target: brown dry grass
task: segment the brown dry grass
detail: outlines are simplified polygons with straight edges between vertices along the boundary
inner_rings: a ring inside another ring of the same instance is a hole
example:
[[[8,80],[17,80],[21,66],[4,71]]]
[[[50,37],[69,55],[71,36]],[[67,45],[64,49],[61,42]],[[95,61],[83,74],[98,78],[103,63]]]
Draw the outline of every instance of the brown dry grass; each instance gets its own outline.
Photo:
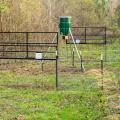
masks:
[[[114,112],[112,113],[110,112],[107,116],[106,118],[105,116],[105,120],[120,120],[120,94],[119,94],[120,92],[118,88],[117,87],[116,81],[114,77],[112,79],[111,74],[112,73],[108,73],[110,72],[105,70],[103,75],[102,77],[101,70],[99,69],[91,69],[87,71],[87,75],[88,74],[95,76],[97,80],[98,85],[102,86],[101,85],[101,81],[103,76],[103,83],[104,87],[103,92],[104,94],[107,98],[108,103],[107,104],[107,109],[111,110]]]

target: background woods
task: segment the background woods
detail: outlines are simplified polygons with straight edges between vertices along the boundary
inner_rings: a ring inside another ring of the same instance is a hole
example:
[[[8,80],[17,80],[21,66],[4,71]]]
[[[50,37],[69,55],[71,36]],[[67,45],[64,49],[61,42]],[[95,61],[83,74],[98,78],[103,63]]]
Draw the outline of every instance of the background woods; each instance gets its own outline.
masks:
[[[56,31],[58,27],[58,21],[59,16],[65,15],[69,15],[73,17],[73,21],[74,25],[72,26],[105,26],[105,25],[114,30],[114,31],[118,30],[118,29],[120,25],[120,9],[119,0],[70,0],[22,0],[0,0],[0,31]]]

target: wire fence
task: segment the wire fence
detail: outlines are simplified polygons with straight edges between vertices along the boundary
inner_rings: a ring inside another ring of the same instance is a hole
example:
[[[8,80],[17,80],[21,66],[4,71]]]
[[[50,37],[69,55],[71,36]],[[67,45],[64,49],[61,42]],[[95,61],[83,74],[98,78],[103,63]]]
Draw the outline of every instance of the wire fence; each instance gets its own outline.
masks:
[[[44,64],[42,67],[41,64],[43,62],[39,61],[34,62],[25,60],[19,63],[18,62],[16,63],[1,64],[0,67],[0,85],[1,87],[10,88],[22,89],[27,88],[27,89],[32,88],[38,88],[45,89],[44,87],[46,87],[46,89],[51,89],[55,89],[56,85],[56,63],[55,61],[51,62],[44,62]]]
[[[102,95],[105,99],[101,101],[103,106],[99,105],[101,104],[97,104],[98,106],[98,110],[102,109],[102,117],[97,119],[107,120],[105,119],[112,120],[119,120],[120,116],[120,101],[119,97],[120,89],[120,45],[120,39],[119,38],[115,38],[113,39],[108,39],[106,45],[98,44],[100,45],[91,44],[93,45],[85,44],[76,44],[79,51],[80,52],[81,50],[82,58],[81,57],[85,70],[85,72],[81,71],[81,60],[79,60],[76,52],[74,47],[75,46],[70,44],[65,46],[61,46],[60,50],[61,50],[59,55],[60,55],[59,74],[59,85],[61,90],[71,90],[75,91],[78,90],[82,92],[84,91],[87,96],[87,93],[89,93],[93,99],[93,94],[95,94],[95,91],[100,91]],[[101,63],[101,54],[103,56],[103,60]],[[97,101],[97,98],[94,100]]]
[[[88,107],[96,110],[101,112],[97,119],[108,120],[113,119],[111,120],[119,119],[120,109],[120,101],[119,97],[120,87],[120,56],[119,39],[116,40],[112,42],[112,44],[106,46],[102,45],[78,45],[79,52],[82,51],[82,60],[83,61],[79,60],[75,51],[73,52],[74,46],[70,45],[65,46],[65,44],[61,44],[59,47],[59,52],[58,75],[58,85],[59,91],[65,91],[70,92],[71,90],[74,94],[75,91],[80,92],[80,100],[83,96],[87,102]],[[5,103],[0,104],[0,111],[2,114],[2,118],[0,115],[0,120],[4,117],[7,119],[11,117],[15,111],[25,112],[21,110],[25,107],[18,104],[23,100],[24,104],[29,104],[25,109],[33,110],[28,106],[35,100],[36,96],[42,94],[41,91],[51,91],[55,90],[56,84],[56,72],[55,74],[56,69],[55,65],[56,65],[55,61],[47,62],[42,63],[42,61],[29,61],[23,60],[22,62],[10,60],[6,64],[5,59],[0,65],[0,91],[1,97],[0,101]],[[84,67],[85,71],[81,71],[81,62],[83,62]],[[104,61],[101,63],[101,54],[103,54]],[[49,99],[46,97],[41,99],[47,100]],[[9,112],[10,108],[13,111]],[[6,111],[6,116],[3,115]],[[35,93],[39,91],[39,94]],[[29,93],[29,96],[25,95]],[[91,114],[89,111],[87,114]],[[29,98],[27,100],[26,96]],[[76,101],[76,96],[74,98]],[[39,110],[41,108],[38,106]],[[118,42],[116,45],[116,41]],[[94,105],[95,102],[95,107]]]

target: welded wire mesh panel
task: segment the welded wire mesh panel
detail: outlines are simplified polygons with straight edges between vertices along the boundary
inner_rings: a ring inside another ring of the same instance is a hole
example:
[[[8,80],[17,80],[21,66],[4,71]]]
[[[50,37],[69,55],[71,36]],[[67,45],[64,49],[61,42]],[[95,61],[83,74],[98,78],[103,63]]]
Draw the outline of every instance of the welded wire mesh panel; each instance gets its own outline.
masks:
[[[13,33],[7,32],[5,33],[0,33],[0,43],[16,43],[18,42],[21,43],[19,42],[26,43],[25,39],[26,41],[26,33]]]
[[[52,33],[48,32],[49,33],[45,32],[46,33],[42,32],[44,33],[30,33],[28,34],[28,38],[30,43],[44,43],[48,44],[49,43],[57,43],[57,34],[56,33]]]
[[[83,106],[85,105],[81,106],[88,111],[87,116],[88,114],[88,119],[91,119],[90,113],[91,109],[91,107],[93,112],[96,108],[96,118],[99,119],[103,119],[104,113],[104,106],[103,108],[104,103],[102,93],[100,92],[101,90],[101,85],[97,84],[100,82],[101,84],[101,78],[102,80],[101,73],[101,69],[100,71],[101,66],[100,59],[99,61],[87,60],[84,61],[85,72],[82,72],[81,69],[81,61],[77,58],[75,58],[75,62],[73,66],[72,59],[70,59],[70,56],[69,56],[67,61],[61,61],[59,64],[59,89],[71,92],[71,90],[73,94],[76,92],[82,96],[81,97],[81,98],[77,95],[72,99],[76,100],[81,101],[81,105],[84,101],[85,104],[89,103],[89,105]],[[82,114],[82,110],[78,112]],[[75,57],[77,57],[76,55]],[[78,92],[79,90],[79,93]]]
[[[10,88],[17,88],[15,89],[24,88],[32,88],[43,87],[44,90],[44,86],[52,86],[50,87],[55,88],[56,76],[55,61],[51,62],[44,62],[44,65],[41,66],[42,61],[35,62],[31,62],[25,61],[22,63],[18,63],[2,64],[0,66],[0,85],[1,87]],[[50,80],[49,78],[50,76]],[[49,66],[51,67],[48,67]]]
[[[21,43],[26,43],[26,35],[22,33],[0,33],[0,56],[2,57],[6,56],[7,58],[7,56],[16,57],[17,55],[16,56],[16,51],[21,51],[21,50],[25,51],[26,50],[26,46],[20,46],[19,44],[19,46],[16,44]],[[24,57],[24,52],[23,54],[19,53],[17,54],[19,55],[23,55]]]
[[[107,41],[108,44],[106,45],[104,51],[105,49],[106,55],[106,60],[110,62],[116,62],[120,61],[120,38],[109,38]]]
[[[99,45],[93,44],[90,45],[86,44],[76,44],[76,46],[78,50],[79,54],[81,53],[83,60],[84,61],[89,61],[87,62],[92,61],[99,61],[100,59],[101,54],[103,54],[103,55],[105,59],[106,54],[105,50],[105,46],[100,44]],[[73,60],[74,59],[75,64],[76,62],[80,62],[80,59],[77,52],[76,53],[76,49],[73,43],[72,45],[70,44],[68,45],[67,43],[67,46],[65,48],[66,52],[64,52],[60,51],[61,55],[60,53],[60,57],[62,57],[63,59],[63,55],[65,60],[66,59],[67,61],[68,57],[72,62]]]

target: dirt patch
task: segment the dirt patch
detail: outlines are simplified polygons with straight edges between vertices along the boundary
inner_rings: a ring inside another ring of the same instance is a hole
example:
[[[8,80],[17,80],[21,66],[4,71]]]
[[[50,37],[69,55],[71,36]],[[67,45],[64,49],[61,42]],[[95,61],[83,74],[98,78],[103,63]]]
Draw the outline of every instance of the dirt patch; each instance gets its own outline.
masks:
[[[68,73],[75,74],[80,73],[80,69],[75,67],[61,67],[60,70],[61,73]]]
[[[101,78],[102,74],[101,75],[101,70],[99,69],[90,69],[90,70],[85,73],[87,73],[93,75],[94,75],[98,78]]]
[[[26,89],[24,88],[32,88],[32,84],[18,84],[20,85],[14,84],[10,84],[12,85],[0,85],[0,86],[10,88],[14,88],[18,89],[22,88]]]
[[[23,115],[18,115],[20,116],[10,119],[13,120],[25,120],[25,116]]]
[[[18,63],[19,64],[16,63],[14,64],[4,64],[0,65],[0,70],[9,70],[21,75],[21,74],[24,75],[24,74],[27,75],[38,75],[42,73],[43,72],[46,73],[53,73],[54,71],[53,70],[53,66],[49,64],[48,66],[46,63],[43,69],[43,71],[42,71],[41,66],[40,64],[32,64]]]
[[[31,89],[29,88],[35,89],[33,88],[37,89],[46,90],[51,90],[55,89],[55,87],[51,85],[47,84],[36,85],[30,84],[17,84],[19,85],[15,84],[10,84],[12,85],[0,85],[2,87],[12,88],[19,89]]]
[[[106,117],[105,116],[105,120],[120,120],[120,115],[118,114],[113,114],[109,115]]]

